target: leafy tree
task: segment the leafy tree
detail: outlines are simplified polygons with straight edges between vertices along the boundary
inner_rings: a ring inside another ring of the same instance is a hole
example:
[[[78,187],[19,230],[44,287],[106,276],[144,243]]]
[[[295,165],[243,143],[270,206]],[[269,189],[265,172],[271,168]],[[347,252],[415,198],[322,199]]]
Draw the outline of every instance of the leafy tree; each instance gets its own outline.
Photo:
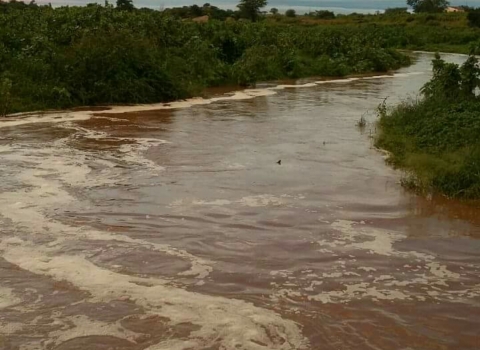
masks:
[[[450,4],[448,0],[407,0],[407,5],[413,8],[415,13],[440,13],[445,11],[445,10]]]
[[[124,11],[131,11],[134,9],[133,0],[117,0],[116,5],[117,9]]]
[[[203,15],[203,10],[197,5],[195,4],[190,7],[191,16],[192,15],[194,17],[199,17]]]
[[[314,17],[318,19],[335,19],[336,17],[334,12],[326,10],[318,10],[320,11],[310,12],[308,15],[312,17]]]
[[[458,97],[460,92],[461,74],[458,65],[453,63],[448,63],[443,60],[437,52],[435,58],[432,62],[432,67],[433,75],[432,79],[423,86],[421,91],[426,98],[454,99]]]
[[[433,78],[421,89],[426,98],[438,98],[441,100],[452,100],[462,97],[470,98],[475,96],[475,91],[480,85],[480,69],[477,58],[472,53],[468,58],[460,67],[456,64],[452,63],[446,63],[437,52],[433,61]]]
[[[480,27],[480,8],[476,8],[478,9],[471,10],[468,12],[467,17],[468,21],[470,26],[475,27]]]
[[[408,13],[408,8],[406,7],[398,7],[394,8],[389,8],[385,9],[384,13],[387,15],[393,15],[404,14]]]
[[[468,58],[463,64],[460,68],[461,80],[461,84],[460,88],[464,96],[469,97],[475,97],[475,91],[480,85],[480,69],[477,58],[474,54],[470,54]]]
[[[239,9],[241,17],[249,19],[253,21],[257,21],[259,17],[260,13],[260,9],[264,7],[268,4],[267,0],[240,0],[240,2],[237,6]]]
[[[285,12],[285,16],[287,17],[291,17],[290,18],[296,17],[296,11],[293,9],[289,9]]]
[[[279,11],[277,8],[272,8],[271,7],[270,12],[272,15],[277,15]]]

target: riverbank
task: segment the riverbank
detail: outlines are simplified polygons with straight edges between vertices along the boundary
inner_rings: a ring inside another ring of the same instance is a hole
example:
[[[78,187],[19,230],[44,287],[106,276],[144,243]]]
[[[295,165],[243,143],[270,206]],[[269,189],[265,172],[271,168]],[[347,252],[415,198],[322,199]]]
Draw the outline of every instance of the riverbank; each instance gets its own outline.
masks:
[[[110,6],[91,5],[86,7],[66,7],[53,9],[46,6],[30,6],[20,9],[14,8],[0,15],[0,37],[2,44],[0,70],[0,114],[49,109],[62,109],[85,105],[139,104],[165,102],[197,96],[207,87],[235,84],[246,86],[261,81],[312,76],[340,77],[352,74],[389,71],[410,64],[409,58],[384,44],[371,28],[357,29],[352,27],[298,26],[276,25],[265,21],[260,23],[217,21],[202,24],[171,18],[158,11],[120,11]]]
[[[389,162],[394,166],[405,170],[406,174],[402,182],[405,187],[427,193],[440,193],[449,197],[479,200],[480,196],[480,117],[480,101],[475,92],[479,85],[480,70],[477,59],[471,55],[462,66],[445,62],[438,55],[433,62],[433,79],[422,88],[423,99],[407,100],[388,112],[385,105],[380,106],[379,133],[376,140],[377,146],[390,152]]]

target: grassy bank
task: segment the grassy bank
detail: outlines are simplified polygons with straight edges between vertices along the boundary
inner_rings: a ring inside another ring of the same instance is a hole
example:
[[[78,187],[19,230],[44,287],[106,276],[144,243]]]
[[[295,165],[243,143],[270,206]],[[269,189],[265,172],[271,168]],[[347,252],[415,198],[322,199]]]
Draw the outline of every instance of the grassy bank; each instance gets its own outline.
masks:
[[[460,67],[454,64],[446,63],[438,56],[433,62],[433,79],[422,88],[422,99],[404,102],[388,113],[384,107],[380,108],[379,133],[375,144],[391,153],[389,161],[395,166],[405,170],[407,174],[403,182],[405,186],[424,192],[439,192],[449,197],[471,199],[480,199],[480,99],[474,92],[480,85],[480,68],[476,59],[473,55]]]

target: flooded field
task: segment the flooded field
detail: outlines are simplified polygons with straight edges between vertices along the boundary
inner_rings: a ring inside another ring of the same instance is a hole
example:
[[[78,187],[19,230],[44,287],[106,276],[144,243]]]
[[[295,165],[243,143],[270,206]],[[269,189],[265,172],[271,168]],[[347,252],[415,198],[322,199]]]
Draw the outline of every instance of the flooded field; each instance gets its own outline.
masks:
[[[411,96],[429,79],[431,54],[418,54],[417,62],[391,75],[324,81],[301,81],[288,85],[266,85],[239,92],[212,92],[212,98],[149,106],[134,106],[92,111],[83,110],[0,120],[0,349],[117,350],[287,350],[294,349],[331,350],[476,350],[480,348],[480,208],[441,198],[423,198],[404,191],[398,183],[402,174],[385,165],[384,155],[372,147],[376,106],[388,97],[389,105]],[[362,114],[369,122],[363,131],[355,126]],[[451,55],[444,58],[460,63],[464,57]]]

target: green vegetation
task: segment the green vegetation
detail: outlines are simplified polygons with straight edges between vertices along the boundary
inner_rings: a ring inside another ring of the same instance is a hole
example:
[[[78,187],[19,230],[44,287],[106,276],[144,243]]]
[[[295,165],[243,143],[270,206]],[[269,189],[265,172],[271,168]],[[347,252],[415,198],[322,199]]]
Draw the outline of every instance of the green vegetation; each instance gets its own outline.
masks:
[[[134,9],[133,0],[117,0],[116,5],[118,10],[129,11],[133,11]]]
[[[85,7],[64,7],[54,9],[48,6],[27,5],[22,3],[0,3],[0,80],[2,84],[0,102],[7,113],[84,105],[132,103],[148,103],[174,100],[201,94],[205,87],[226,84],[246,85],[265,80],[311,76],[337,76],[394,69],[409,63],[409,58],[393,49],[384,33],[373,26],[316,26],[279,24],[274,21],[210,21],[206,23],[179,20],[160,11],[141,9],[129,10],[126,1],[122,8],[92,4]]]
[[[473,9],[469,11],[467,15],[467,19],[470,26],[475,27],[479,27],[480,29],[480,9]]]
[[[406,7],[399,7],[397,8],[389,8],[385,9],[384,14],[387,15],[391,16],[392,15],[403,15],[408,14],[408,8]]]
[[[285,12],[285,16],[288,17],[296,17],[296,11],[293,9],[289,9]]]
[[[425,12],[428,13],[440,13],[445,11],[445,10],[449,5],[449,1],[445,0],[407,0],[407,4],[411,7],[413,8],[414,12],[419,13]]]
[[[272,8],[271,7],[270,12],[272,15],[277,15],[279,12],[280,11],[276,8]]]
[[[254,22],[258,20],[259,19],[261,14],[260,10],[267,5],[267,0],[240,0],[238,7],[240,14],[241,18],[246,18]]]
[[[0,2],[0,114],[87,105],[133,103],[148,103],[174,100],[201,94],[206,87],[230,84],[249,85],[259,81],[310,76],[335,76],[392,70],[409,63],[409,58],[395,50],[400,49],[440,50],[465,53],[479,40],[480,28],[470,25],[466,13],[411,14],[400,11],[393,11],[384,15],[358,15],[340,16],[328,11],[318,11],[304,16],[286,17],[273,8],[268,15],[261,12],[266,4],[266,0],[241,0],[237,11],[220,9],[207,3],[201,7],[196,5],[161,11],[134,8],[131,0],[118,0],[116,8],[106,2],[104,6],[90,4],[84,7],[64,7],[58,8],[14,1],[7,2]],[[208,16],[206,23],[198,23],[190,19],[204,16]]]
[[[306,16],[312,17],[316,19],[334,19],[336,18],[335,13],[327,10],[320,10],[318,11],[311,12]]]
[[[471,54],[462,66],[445,62],[437,55],[433,63],[433,78],[422,89],[423,99],[404,102],[388,113],[384,104],[379,107],[379,119],[380,132],[376,141],[377,146],[391,152],[389,161],[395,166],[405,169],[408,174],[403,184],[422,191],[439,192],[451,197],[470,199],[480,199],[480,98],[475,93],[480,86],[480,69],[477,58]]]
[[[167,8],[163,10],[163,15],[179,19],[190,19],[198,17],[207,16],[211,19],[223,21],[229,18],[233,18],[237,19],[240,18],[240,13],[232,10],[225,10],[212,5],[208,3],[206,3],[202,6],[195,5],[171,8]]]

